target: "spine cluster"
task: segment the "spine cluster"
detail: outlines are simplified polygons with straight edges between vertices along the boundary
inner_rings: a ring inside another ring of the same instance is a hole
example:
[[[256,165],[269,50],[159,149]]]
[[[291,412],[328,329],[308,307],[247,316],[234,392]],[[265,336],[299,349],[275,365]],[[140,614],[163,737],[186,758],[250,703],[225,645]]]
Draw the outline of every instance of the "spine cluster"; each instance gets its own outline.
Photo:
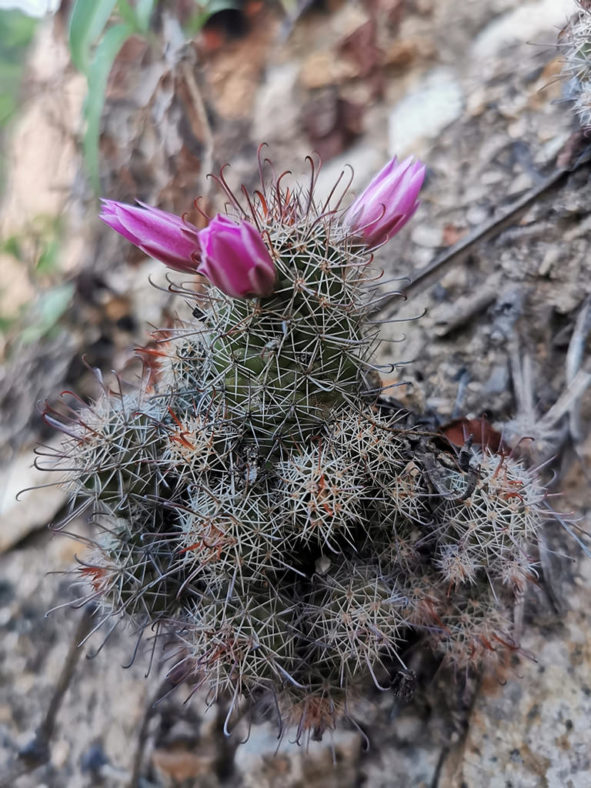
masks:
[[[283,723],[297,725],[298,735],[320,735],[347,711],[349,699],[369,682],[384,690],[405,667],[405,650],[410,634],[459,670],[501,660],[518,647],[511,636],[510,607],[536,573],[536,541],[545,493],[535,474],[509,453],[468,442],[461,452],[440,437],[413,429],[410,414],[384,406],[370,360],[377,343],[376,327],[368,319],[372,282],[370,245],[341,220],[340,207],[315,204],[314,169],[309,188],[283,188],[282,178],[263,181],[260,191],[241,202],[227,190],[230,217],[256,227],[277,272],[273,292],[262,297],[233,298],[211,285],[176,288],[192,304],[192,316],[172,331],[160,332],[143,355],[150,360],[150,372],[137,394],[122,395],[105,389],[97,401],[68,418],[48,411],[46,418],[66,433],[59,459],[76,504],[91,512],[96,536],[79,571],[89,598],[99,599],[105,619],[120,618],[174,641],[172,673],[203,689],[210,700],[229,697],[232,711],[243,698],[277,710]]]

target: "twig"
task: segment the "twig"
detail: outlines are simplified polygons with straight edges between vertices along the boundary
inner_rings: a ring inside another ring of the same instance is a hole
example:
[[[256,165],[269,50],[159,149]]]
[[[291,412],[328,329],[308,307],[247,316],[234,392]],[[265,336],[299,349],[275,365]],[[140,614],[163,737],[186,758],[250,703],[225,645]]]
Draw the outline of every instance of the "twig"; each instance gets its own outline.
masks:
[[[532,365],[530,356],[525,352],[522,358],[520,354],[519,343],[517,339],[510,357],[514,394],[518,413],[525,415],[528,424],[534,424],[538,418],[534,403],[533,392],[534,388],[533,381]]]
[[[207,181],[207,175],[213,171],[214,161],[214,138],[209,121],[205,104],[195,78],[192,67],[186,60],[181,63],[182,75],[188,90],[192,103],[200,124],[203,137],[203,153],[201,163],[202,192],[208,203],[209,201],[209,193],[213,187],[213,181]]]
[[[413,295],[421,291],[438,279],[453,265],[463,261],[469,254],[474,247],[491,239],[513,222],[529,208],[535,201],[548,192],[561,185],[569,175],[589,164],[591,160],[591,149],[585,153],[570,167],[561,167],[542,181],[539,185],[521,198],[501,216],[490,221],[475,230],[442,254],[431,263],[426,270],[417,275],[405,290],[407,296]],[[381,313],[397,300],[398,296],[393,296],[382,301],[375,313]]]
[[[453,310],[450,314],[448,319],[438,320],[435,324],[435,332],[438,337],[443,338],[456,331],[468,323],[476,316],[483,313],[490,305],[496,301],[499,295],[499,282],[497,277],[493,277],[491,282],[475,294],[463,299],[459,299],[454,306]]]
[[[573,383],[580,370],[587,338],[591,329],[591,299],[587,298],[577,318],[571,340],[567,351],[566,362],[566,381],[569,388]],[[572,405],[569,415],[569,428],[571,436],[575,444],[580,443],[582,436],[582,431],[580,423],[580,403],[577,399]]]
[[[541,532],[538,537],[538,546],[540,565],[540,585],[555,614],[561,616],[564,612],[564,605],[555,591],[556,584],[554,581],[554,574],[550,557],[550,552],[545,534]]]
[[[564,415],[571,412],[577,405],[580,398],[591,384],[591,374],[580,369],[557,400],[547,412],[539,421],[540,428],[542,432],[550,429],[557,424]]]
[[[169,693],[176,685],[169,678],[165,678],[159,685],[151,700],[145,708],[140,728],[138,734],[132,769],[132,774],[129,783],[129,788],[137,788],[140,780],[142,763],[146,744],[149,732],[149,726],[157,708],[157,702]]]
[[[0,788],[11,788],[19,777],[38,768],[48,762],[50,758],[50,744],[55,728],[58,713],[64,698],[73,678],[76,666],[82,653],[80,645],[91,632],[96,605],[91,603],[84,607],[76,630],[69,647],[67,655],[44,718],[31,741],[18,754],[19,762],[13,767],[12,771],[0,777]]]

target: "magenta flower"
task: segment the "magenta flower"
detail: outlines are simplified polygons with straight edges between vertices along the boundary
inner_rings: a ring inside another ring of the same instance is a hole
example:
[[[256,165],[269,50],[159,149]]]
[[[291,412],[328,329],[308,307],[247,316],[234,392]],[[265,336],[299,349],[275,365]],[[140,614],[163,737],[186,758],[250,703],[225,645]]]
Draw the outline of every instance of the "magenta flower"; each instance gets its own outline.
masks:
[[[368,246],[373,247],[385,242],[398,232],[414,214],[419,204],[417,197],[424,180],[426,168],[420,161],[415,161],[411,156],[399,165],[395,156],[372,180],[366,188],[356,199],[347,211],[343,222],[351,234],[362,238]]]
[[[107,224],[141,249],[145,254],[162,262],[169,267],[177,271],[194,273],[199,263],[199,250],[198,229],[181,217],[141,203],[136,206],[109,200],[102,200],[101,219]]]
[[[236,298],[255,297],[264,297],[273,293],[276,277],[275,267],[268,250],[259,232],[254,225],[244,220],[237,223],[222,215],[217,215],[199,235],[201,247],[201,262],[198,269],[209,281],[229,296]]]

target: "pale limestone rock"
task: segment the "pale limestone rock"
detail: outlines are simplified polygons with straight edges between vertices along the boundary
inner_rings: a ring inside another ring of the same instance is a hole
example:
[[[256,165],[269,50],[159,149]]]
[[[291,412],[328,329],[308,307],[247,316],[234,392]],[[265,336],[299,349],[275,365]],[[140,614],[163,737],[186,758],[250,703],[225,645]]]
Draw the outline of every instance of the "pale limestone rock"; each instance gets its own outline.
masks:
[[[388,135],[390,156],[404,155],[416,151],[421,141],[434,139],[439,133],[460,116],[464,103],[462,87],[451,69],[438,67],[430,72],[395,105],[390,114]]]
[[[524,651],[535,657],[535,661],[525,660],[503,685],[493,682],[485,684],[477,699],[469,721],[467,737],[458,750],[450,755],[443,770],[439,788],[456,788],[460,785],[504,788],[508,785],[530,788],[545,786],[549,788],[587,788],[591,783],[591,757],[589,721],[591,717],[591,612],[589,602],[591,595],[591,558],[585,558],[580,563],[575,587],[568,597],[569,608],[564,615],[562,626],[543,631],[532,626],[527,629],[522,644]]]
[[[472,45],[471,54],[476,59],[480,59],[498,56],[506,45],[520,42],[533,42],[538,36],[543,36],[542,43],[548,44],[553,43],[553,36],[566,22],[576,9],[574,0],[537,0],[533,2],[521,3],[501,16],[495,19],[481,32]]]
[[[33,531],[44,526],[51,521],[66,501],[66,490],[54,485],[57,481],[56,474],[50,471],[39,471],[33,467],[35,455],[31,449],[16,457],[4,471],[0,485],[0,553],[4,552]],[[30,487],[37,487],[25,493],[17,499],[17,495],[23,490]],[[45,483],[53,486],[44,487]],[[54,447],[58,441],[53,441]]]
[[[322,742],[304,742],[302,746],[297,746],[289,732],[279,743],[276,730],[271,724],[252,727],[248,741],[236,749],[235,766],[244,788],[290,788],[302,785],[330,788],[353,788],[357,783],[357,763],[360,751],[361,740],[358,734],[350,731],[338,730],[331,736],[327,733]]]

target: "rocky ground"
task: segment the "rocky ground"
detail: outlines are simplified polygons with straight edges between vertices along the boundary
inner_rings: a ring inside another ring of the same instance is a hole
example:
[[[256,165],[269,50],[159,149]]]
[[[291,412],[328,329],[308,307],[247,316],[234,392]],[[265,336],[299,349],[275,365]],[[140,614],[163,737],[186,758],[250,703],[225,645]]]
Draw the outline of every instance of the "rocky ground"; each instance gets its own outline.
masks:
[[[557,508],[581,514],[577,526],[587,527],[591,507],[588,372],[585,354],[591,286],[591,181],[561,80],[557,34],[575,8],[571,0],[471,0],[375,0],[369,3],[328,3],[288,22],[273,4],[248,3],[239,36],[212,28],[193,46],[185,45],[172,21],[165,22],[166,55],[137,39],[128,43],[117,63],[110,83],[102,139],[102,193],[116,199],[140,198],[181,213],[200,192],[214,199],[204,173],[230,160],[232,183],[254,182],[256,146],[266,140],[277,165],[298,171],[308,150],[318,150],[326,163],[320,186],[326,190],[346,162],[354,165],[357,189],[392,154],[417,153],[430,167],[421,210],[378,262],[391,275],[410,277],[409,300],[385,305],[381,317],[418,318],[385,325],[381,361],[411,361],[386,381],[406,404],[442,419],[485,413],[512,438],[534,436],[534,462],[551,458],[563,496]],[[92,394],[92,376],[82,361],[134,377],[133,347],[146,338],[146,325],[163,325],[183,306],[149,283],[165,284],[163,267],[144,259],[99,226],[79,158],[80,113],[85,81],[70,67],[60,19],[41,28],[29,66],[27,99],[15,130],[1,221],[2,238],[20,238],[20,261],[4,243],[0,257],[2,315],[13,319],[2,340],[0,455],[4,469],[0,505],[0,786],[66,788],[97,786],[296,786],[563,787],[591,786],[591,612],[591,559],[556,521],[547,525],[544,582],[532,589],[523,612],[522,652],[507,675],[466,679],[433,669],[412,700],[402,703],[386,692],[361,700],[357,712],[369,740],[350,724],[325,741],[301,748],[263,724],[223,737],[223,709],[211,708],[182,689],[153,706],[159,691],[157,664],[146,681],[149,643],[129,668],[135,641],[132,632],[115,631],[103,650],[97,634],[78,653],[70,649],[84,612],[55,608],[74,598],[66,572],[81,546],[46,529],[64,506],[63,492],[44,486],[14,502],[17,490],[52,480],[30,467],[34,443],[54,439],[41,425],[36,403],[68,387]],[[17,754],[32,738],[48,709],[61,672],[75,653],[81,655],[53,726],[48,760],[33,770]],[[39,273],[35,261],[50,232],[60,241],[56,263]],[[67,306],[47,325],[47,295]],[[84,534],[83,521],[68,528]],[[464,241],[465,253],[452,253]]]

